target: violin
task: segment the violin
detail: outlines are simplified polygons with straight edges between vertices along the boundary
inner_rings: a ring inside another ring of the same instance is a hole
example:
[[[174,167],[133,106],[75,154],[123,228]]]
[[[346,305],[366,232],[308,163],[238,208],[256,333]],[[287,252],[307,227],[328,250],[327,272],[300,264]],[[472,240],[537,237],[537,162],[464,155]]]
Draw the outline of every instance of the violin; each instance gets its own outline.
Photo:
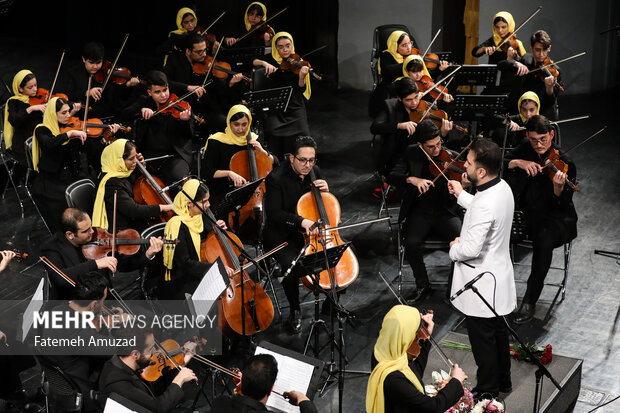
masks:
[[[179,100],[179,99],[175,94],[171,93],[167,102],[163,104],[159,104],[157,112],[158,113],[168,114],[178,119],[180,118],[180,113],[187,110],[191,110],[191,106],[188,102]],[[192,117],[196,122],[200,124],[204,124],[205,120],[201,117],[192,113]]]
[[[162,376],[164,368],[167,367],[173,369],[184,364],[184,348],[181,346],[174,339],[168,339],[158,344],[166,352],[164,353],[158,351],[151,356],[152,364],[143,369],[140,376],[145,380],[150,382],[154,382]]]
[[[416,109],[411,111],[409,114],[410,121],[417,123],[421,122],[423,120],[428,118],[440,128],[441,128],[442,124],[442,120],[448,120],[448,116],[446,112],[442,110],[438,109],[432,109],[428,110],[431,104],[421,99]],[[468,129],[462,127],[458,125],[454,124],[453,127],[458,130],[466,134],[468,133]]]
[[[429,339],[431,336],[426,327],[426,322],[421,319],[420,322],[420,327],[417,332],[416,336],[407,350],[407,356],[409,360],[413,360],[417,358],[420,354],[422,346],[423,346],[425,341]]]
[[[547,57],[544,61],[536,66],[548,66],[536,72],[536,76],[543,82],[546,77],[553,76],[555,79],[555,83],[554,87],[558,87],[560,91],[564,91],[563,87],[557,80],[559,75],[559,71],[554,65],[553,61]]]
[[[552,147],[545,156],[546,157],[540,159],[539,163],[543,168],[544,173],[553,181],[555,175],[558,171],[562,172],[566,174],[568,171],[568,164],[560,159],[560,154],[558,150]],[[569,186],[572,189],[576,192],[579,192],[580,190],[577,185],[576,185],[567,178],[566,182]]]
[[[239,259],[240,252],[236,246],[231,243],[223,233],[222,229],[215,225],[213,229],[201,244],[200,255],[200,262],[214,262],[219,256],[225,265],[234,269],[235,273],[228,288],[223,292],[218,303],[220,314],[220,326],[222,333],[228,337],[232,337],[236,335],[252,335],[265,329],[271,324],[274,314],[272,302],[260,283],[254,283],[247,273],[241,266]],[[226,232],[238,245],[242,245],[238,237],[230,232]],[[214,223],[216,218],[208,207],[206,212]],[[241,300],[241,288],[243,288],[243,304]]]
[[[445,95],[449,94],[447,87],[442,85],[436,86],[432,78],[424,74],[421,79],[416,82],[420,91],[424,93],[425,92],[430,89],[429,93],[433,99],[442,100]]]
[[[454,157],[456,154],[451,151],[446,149],[442,149],[437,157],[433,157],[434,163],[430,163],[430,170],[433,175],[438,176],[445,173],[451,180],[462,181],[462,174],[465,173],[465,161],[456,160],[458,156]],[[441,166],[442,170],[438,169]]]
[[[500,50],[504,52],[504,53],[508,53],[508,49],[511,48],[516,52],[517,56],[521,57],[520,56],[519,49],[519,43],[517,42],[517,38],[515,33],[511,32],[502,38],[502,42],[498,48]]]
[[[205,62],[197,62],[192,65],[193,72],[197,75],[203,76],[209,73],[210,66],[213,66],[212,71],[213,76],[220,79],[226,79],[229,75],[233,76],[239,73],[232,71],[229,63],[225,62],[216,62],[213,65],[213,57],[209,56],[206,56]],[[248,82],[252,82],[252,79],[245,76],[243,76],[242,79]]]
[[[340,224],[340,205],[336,197],[330,193],[321,191],[312,183],[312,190],[299,198],[296,208],[296,213],[304,218],[317,222],[319,219],[325,228],[336,227]],[[331,279],[333,277],[335,291],[340,291],[355,281],[359,273],[359,264],[357,258],[351,248],[347,248],[337,265],[331,270],[332,276],[324,269],[319,275],[319,286],[327,291],[332,289]],[[305,249],[305,255],[321,251],[325,248],[328,248],[343,244],[344,242],[337,231],[330,231],[328,236],[326,231],[324,243],[322,241],[320,232],[305,241],[310,247]],[[309,289],[313,290],[313,281],[311,276],[306,276],[301,278],[302,283]],[[310,178],[313,183],[316,179],[314,169],[310,170]]]
[[[93,227],[94,233],[90,241],[82,246],[82,252],[85,258],[89,260],[95,260],[106,256],[112,251],[113,245],[113,235],[104,229],[97,227]],[[115,246],[117,254],[128,255],[133,255],[137,253],[142,245],[146,246],[150,245],[150,240],[140,238],[140,234],[135,229],[126,229],[117,232],[115,239]],[[173,240],[163,240],[164,244],[179,244],[179,239]]]
[[[86,132],[88,137],[95,138],[103,135],[104,140],[111,141],[112,134],[110,130],[110,125],[104,124],[99,118],[92,118],[87,120],[86,124],[77,117],[70,117],[69,122],[60,128],[60,133],[65,133],[72,130],[83,130],[86,126]],[[120,130],[127,132],[131,132],[131,127],[125,126],[120,126]]]
[[[429,70],[433,70],[437,68],[440,64],[441,62],[438,55],[434,53],[426,53],[423,57],[420,50],[416,48],[412,48],[411,55],[417,55],[422,56],[422,58],[425,63],[426,68]]]
[[[129,69],[125,67],[115,67],[110,77],[110,80],[119,85],[122,85],[128,82],[132,77],[131,73]],[[93,75],[94,79],[100,83],[104,82],[105,79],[108,75],[112,66],[111,62],[106,60],[102,63],[102,67]],[[144,83],[142,80],[139,82]]]
[[[282,60],[279,68],[283,71],[288,71],[298,75],[302,67],[306,66],[310,69],[309,73],[317,80],[322,80],[322,76],[319,75],[312,70],[309,61],[303,59],[297,54],[292,54],[287,58]]]
[[[267,25],[265,21],[261,22],[256,24],[257,25],[252,25],[251,29],[249,31],[253,32],[254,36],[263,40],[266,33],[269,33],[272,37],[272,39],[275,34],[274,30],[271,26]]]
[[[62,93],[56,93],[50,96],[50,92],[46,89],[42,88],[38,88],[35,96],[29,97],[29,102],[30,106],[45,104],[52,98],[56,97],[64,99],[68,101],[69,100],[67,95]]]
[[[156,205],[167,204],[169,205],[173,203],[168,193],[162,190],[164,183],[159,178],[152,176],[140,162],[137,162],[136,166],[143,174],[133,183],[133,196],[136,203],[144,205]],[[166,211],[159,214],[161,222],[168,222],[174,215],[174,211]]]
[[[23,260],[27,259],[29,254],[20,252],[19,251],[14,249],[14,250],[11,251],[16,254],[15,255],[13,258],[16,262],[20,262]]]
[[[247,149],[238,152],[232,156],[229,165],[229,169],[243,177],[248,182],[253,182],[259,179],[264,178],[272,171],[272,163],[268,155],[261,152],[256,152],[253,146],[249,143],[251,139],[251,134],[248,126],[248,133],[246,137],[248,142]],[[237,233],[241,227],[250,226],[257,234],[262,222],[262,209],[263,197],[266,190],[264,181],[256,189],[250,200],[246,205],[242,207],[238,214],[233,212],[229,213],[229,227],[235,229]]]

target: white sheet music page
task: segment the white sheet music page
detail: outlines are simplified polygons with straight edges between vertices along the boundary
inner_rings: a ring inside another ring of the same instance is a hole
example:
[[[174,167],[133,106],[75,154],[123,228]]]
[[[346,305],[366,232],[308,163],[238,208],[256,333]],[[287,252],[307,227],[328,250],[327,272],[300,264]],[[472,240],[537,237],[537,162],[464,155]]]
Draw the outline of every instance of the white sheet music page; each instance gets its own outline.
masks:
[[[278,365],[278,373],[273,390],[282,394],[287,391],[296,390],[306,394],[308,390],[314,369],[313,365],[298,360],[269,350],[258,346],[254,354],[269,354],[275,357]],[[267,406],[288,413],[300,413],[299,407],[291,405],[286,399],[272,392],[267,401]]]
[[[201,315],[206,316],[209,312],[210,308],[208,308],[207,302],[215,302],[220,296],[227,286],[222,276],[218,263],[216,261],[209,269],[192,295],[192,301],[197,315]]]
[[[33,296],[26,309],[22,321],[22,341],[26,338],[33,323],[34,315],[33,313],[40,310],[43,304],[44,294],[43,295],[44,282],[44,278],[42,278],[39,283],[35,291]]]
[[[105,408],[103,413],[136,413],[135,411],[130,409],[110,398],[108,398],[106,402]]]

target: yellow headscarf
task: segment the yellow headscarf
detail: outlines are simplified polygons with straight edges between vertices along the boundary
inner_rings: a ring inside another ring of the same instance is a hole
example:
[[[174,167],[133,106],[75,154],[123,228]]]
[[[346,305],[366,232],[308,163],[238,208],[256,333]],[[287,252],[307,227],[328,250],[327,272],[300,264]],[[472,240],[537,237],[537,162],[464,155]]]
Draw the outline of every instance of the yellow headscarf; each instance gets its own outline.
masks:
[[[248,130],[251,126],[252,122],[252,117],[250,111],[245,105],[238,104],[231,107],[228,113],[226,123],[227,121],[227,126],[224,132],[219,132],[212,135],[208,138],[205,144],[204,151],[206,150],[210,140],[216,140],[229,145],[245,146],[247,143],[246,137]],[[234,135],[230,125],[232,117],[238,113],[245,113],[248,117],[248,127],[241,136]],[[258,136],[251,132],[251,140],[256,140]]]
[[[197,17],[195,13],[192,9],[185,7],[179,10],[176,17],[176,22],[178,29],[170,32],[169,35],[174,33],[175,34],[181,35],[187,33],[187,30],[183,28],[182,24],[183,16],[188,13],[192,15],[194,18],[195,22],[195,27],[197,27]]]
[[[128,170],[125,164],[123,156],[127,139],[118,139],[109,145],[102,151],[101,160],[101,171],[107,174],[100,181],[97,192],[92,215],[92,226],[108,229],[108,224],[107,213],[105,205],[105,188],[107,181],[111,178],[125,178],[131,175],[132,171]]]
[[[378,362],[369,378],[366,397],[366,413],[383,413],[385,409],[384,390],[384,381],[390,372],[401,371],[409,381],[423,394],[424,390],[420,382],[408,365],[407,350],[415,338],[421,319],[419,312],[416,308],[403,305],[396,305],[384,317],[381,330],[374,348],[374,355]]]
[[[399,30],[392,32],[388,38],[387,43],[387,48],[383,51],[388,51],[394,58],[397,62],[402,64],[404,60],[403,56],[397,52],[398,46],[398,39],[404,34],[409,34],[403,31]],[[381,75],[381,68],[380,59],[379,57],[378,72]]]
[[[293,37],[287,32],[279,32],[274,35],[272,40],[271,51],[272,56],[277,63],[281,65],[282,59],[283,60],[276,48],[276,44],[277,40],[281,37],[287,37],[291,42],[291,54],[294,54],[295,52]],[[311,95],[310,76],[308,73],[305,78],[306,89],[303,94],[306,99],[309,100]]]
[[[181,191],[175,196],[173,204],[175,215],[166,223],[164,234],[165,239],[170,240],[174,240],[178,238],[181,223],[183,223],[188,227],[196,253],[200,258],[200,248],[201,240],[200,235],[203,230],[203,219],[201,214],[190,217],[188,203],[192,201]],[[171,281],[170,272],[173,267],[175,244],[170,244],[170,248],[167,247],[163,249],[163,261],[166,269],[165,274],[165,281]],[[196,179],[189,179],[183,186],[183,190],[194,200],[200,182]]]
[[[36,129],[42,126],[47,127],[55,137],[60,134],[60,129],[57,116],[56,105],[58,98],[54,97],[48,101],[43,117],[43,122],[34,128],[32,142],[32,157],[34,170],[38,172],[38,165],[40,157],[40,150],[37,138],[36,137]],[[64,143],[65,145],[68,141]]]
[[[538,95],[534,92],[530,91],[527,91],[519,98],[518,103],[518,112],[521,119],[524,124],[526,121],[524,117],[521,113],[521,105],[522,101],[527,100],[531,100],[537,103],[537,109],[536,114],[539,114],[540,108],[540,103]]]
[[[409,77],[407,70],[407,65],[413,60],[418,60],[422,63],[423,67],[423,74],[430,77],[430,75],[423,60],[421,56],[417,55],[409,55],[403,62],[402,69],[404,76],[405,77]]]
[[[263,4],[259,2],[251,2],[246,9],[244,16],[244,20],[245,26],[247,31],[251,30],[252,26],[253,25],[249,22],[248,15],[248,10],[254,5],[258,5],[262,8],[263,12],[262,21],[266,21],[267,17],[267,13],[266,6]]]
[[[512,15],[508,12],[504,11],[500,11],[493,17],[492,24],[493,37],[495,46],[497,46],[503,41],[501,36],[497,32],[494,24],[493,23],[497,17],[500,17],[507,21],[508,26],[508,30],[511,34],[515,28],[515,23]],[[518,51],[521,56],[525,55],[527,53],[521,41],[517,39],[517,42],[519,46],[519,50]]]
[[[29,103],[29,96],[23,94],[19,91],[19,87],[22,82],[27,75],[32,74],[32,72],[28,70],[22,70],[17,73],[13,79],[12,85],[12,89],[14,96],[10,97],[7,101],[5,106],[4,119],[4,135],[5,145],[6,149],[12,149],[12,140],[14,132],[14,128],[9,121],[9,114],[8,112],[9,108],[8,101],[12,99],[20,100],[25,103]]]

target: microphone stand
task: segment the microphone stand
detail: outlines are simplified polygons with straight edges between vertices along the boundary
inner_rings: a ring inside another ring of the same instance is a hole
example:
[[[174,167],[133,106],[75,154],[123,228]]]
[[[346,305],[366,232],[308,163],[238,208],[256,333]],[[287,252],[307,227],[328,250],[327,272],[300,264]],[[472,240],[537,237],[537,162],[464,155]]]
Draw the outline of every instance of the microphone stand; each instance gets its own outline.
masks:
[[[549,371],[539,359],[535,357],[525,344],[523,342],[518,335],[510,326],[505,317],[502,316],[501,318],[510,333],[516,340],[538,368],[535,373],[536,380],[535,395],[534,400],[533,413],[538,413],[542,395],[542,381],[543,375],[547,376],[557,389],[561,392],[562,388],[561,385],[556,381]],[[478,296],[497,318],[500,318],[500,316],[479,291],[475,285],[471,285],[471,290]]]
[[[242,245],[240,245],[229,235],[227,231],[222,230],[221,233],[225,235],[228,240],[232,245],[236,246],[242,256],[256,266],[258,272],[263,275],[266,275],[266,271],[258,265],[258,264],[245,250]],[[213,226],[216,231],[218,226],[214,217],[211,217],[208,212],[204,209],[184,190],[182,185],[178,183],[179,192],[184,194],[201,212]],[[245,336],[245,328],[246,324],[245,313],[245,306],[244,287],[243,272],[240,272],[241,288],[241,309],[242,331],[242,335]],[[253,336],[251,339],[253,343]]]

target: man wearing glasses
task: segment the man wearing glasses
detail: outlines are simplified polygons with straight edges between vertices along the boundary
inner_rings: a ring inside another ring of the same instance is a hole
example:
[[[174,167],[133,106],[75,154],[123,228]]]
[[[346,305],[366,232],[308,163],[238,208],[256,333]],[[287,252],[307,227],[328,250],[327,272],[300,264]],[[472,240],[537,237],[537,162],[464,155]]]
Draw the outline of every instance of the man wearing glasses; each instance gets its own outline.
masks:
[[[289,155],[279,168],[267,175],[264,211],[266,222],[264,232],[264,243],[267,251],[284,242],[288,242],[288,246],[273,254],[281,266],[283,273],[287,271],[305,244],[303,234],[314,235],[318,233],[318,228],[311,229],[314,222],[296,214],[296,206],[300,197],[311,190],[312,183],[321,191],[327,192],[329,190],[327,182],[320,178],[320,172],[316,166],[316,142],[310,136],[301,136],[296,139],[293,153]],[[307,275],[301,267],[296,264],[288,273],[284,273],[285,279],[281,282],[291,309],[287,323],[288,331],[294,334],[301,332],[301,312],[299,298],[299,278]],[[311,181],[309,174],[312,169],[317,179]]]
[[[532,320],[535,312],[535,306],[541,294],[545,278],[550,267],[554,249],[577,237],[577,216],[572,199],[573,191],[566,182],[567,178],[574,182],[576,178],[576,168],[574,163],[560,151],[560,159],[568,165],[567,173],[559,171],[551,178],[545,173],[548,168],[543,168],[544,161],[552,149],[560,149],[553,143],[554,132],[548,119],[541,115],[535,115],[526,123],[527,140],[506,155],[506,161],[508,170],[507,179],[513,190],[517,207],[524,211],[529,238],[533,241],[533,251],[531,271],[523,301],[514,319],[516,324],[523,324]]]
[[[455,198],[448,193],[446,179],[441,176],[437,180],[430,170],[431,164],[429,158],[437,158],[442,150],[441,130],[429,119],[417,123],[413,137],[417,143],[409,145],[404,152],[404,156],[398,159],[388,175],[388,183],[398,186],[402,199],[399,221],[403,226],[405,257],[411,266],[416,283],[416,289],[409,301],[411,304],[424,299],[431,295],[432,291],[423,258],[423,242],[430,238],[442,241],[450,241],[458,236],[462,224]],[[448,285],[447,294],[451,291]],[[440,166],[440,161],[434,161]]]

